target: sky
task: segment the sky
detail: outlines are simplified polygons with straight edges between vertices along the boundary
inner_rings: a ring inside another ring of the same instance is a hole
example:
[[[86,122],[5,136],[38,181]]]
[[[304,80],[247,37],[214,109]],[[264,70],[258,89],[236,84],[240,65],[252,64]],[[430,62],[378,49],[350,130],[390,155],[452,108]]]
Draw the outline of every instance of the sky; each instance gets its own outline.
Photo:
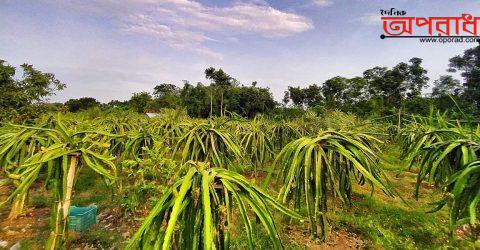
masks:
[[[39,70],[56,74],[56,78],[67,84],[67,88],[50,99],[61,102],[72,98],[93,97],[103,102],[129,99],[134,92],[152,91],[154,86],[161,83],[172,83],[182,87],[182,80],[209,83],[204,77],[204,70],[209,67],[221,68],[245,86],[256,80],[259,86],[270,88],[276,100],[280,100],[288,86],[307,86],[311,84],[320,84],[334,76],[354,77],[375,66],[391,67],[414,57],[421,57],[432,81],[447,73],[448,59],[475,45],[454,43],[440,44],[426,44],[414,39],[380,39],[383,30],[380,18],[380,9],[394,8],[407,11],[407,16],[460,16],[464,12],[480,17],[480,0],[471,1],[439,0],[431,1],[329,0],[116,0],[0,0],[0,58],[17,67],[23,63],[33,64]]]

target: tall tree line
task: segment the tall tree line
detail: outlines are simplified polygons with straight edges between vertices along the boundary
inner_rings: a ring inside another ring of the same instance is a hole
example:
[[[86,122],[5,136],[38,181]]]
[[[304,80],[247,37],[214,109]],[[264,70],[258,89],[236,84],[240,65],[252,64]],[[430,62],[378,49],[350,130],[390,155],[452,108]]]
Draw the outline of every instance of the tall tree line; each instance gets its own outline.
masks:
[[[321,113],[324,109],[338,109],[364,116],[379,116],[392,114],[401,110],[405,112],[425,114],[432,105],[440,110],[449,110],[456,112],[458,106],[465,113],[479,116],[480,112],[480,45],[451,58],[447,72],[460,75],[462,79],[456,79],[453,75],[445,74],[436,79],[427,94],[428,84],[430,80],[420,58],[415,57],[406,62],[401,62],[391,68],[378,66],[364,71],[362,75],[351,78],[337,76],[318,84],[311,84],[305,87],[288,86],[281,104],[275,101],[270,89],[257,86],[257,82],[252,82],[249,86],[242,85],[234,78],[221,69],[207,68],[204,73],[208,84],[184,81],[182,87],[169,83],[158,84],[151,92],[134,93],[128,101],[113,101],[103,104],[91,97],[72,99],[63,104],[53,105],[57,110],[64,108],[72,112],[95,108],[133,110],[137,112],[155,111],[164,108],[184,108],[191,116],[198,117],[221,116],[236,114],[251,118],[258,114],[292,114],[309,108]],[[27,64],[21,65],[19,70],[0,59],[0,120],[14,117],[26,119],[42,113],[48,105],[48,97],[67,86],[58,80],[50,73],[44,73]]]
[[[424,94],[429,84],[428,72],[422,65],[422,59],[414,57],[407,62],[401,62],[391,68],[385,67],[374,67],[364,71],[362,76],[348,78],[337,76],[327,80],[321,85],[313,84],[305,88],[289,86],[283,99],[284,105],[292,105],[297,108],[326,109],[339,109],[343,111],[356,113],[362,115],[386,115],[396,113],[400,108],[403,112],[426,114],[432,105],[442,111],[449,110],[458,112],[457,107],[469,113],[478,115],[480,108],[480,46],[470,49],[466,50],[463,55],[459,55],[450,59],[448,72],[459,72],[463,79],[463,83],[450,75],[443,75],[433,81],[433,85],[430,93]]]

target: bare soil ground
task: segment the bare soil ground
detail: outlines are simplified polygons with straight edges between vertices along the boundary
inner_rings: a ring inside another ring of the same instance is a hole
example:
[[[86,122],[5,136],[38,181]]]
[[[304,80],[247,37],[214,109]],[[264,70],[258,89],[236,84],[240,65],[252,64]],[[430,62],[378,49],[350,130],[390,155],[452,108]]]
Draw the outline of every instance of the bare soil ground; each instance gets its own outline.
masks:
[[[358,235],[343,229],[335,231],[331,231],[325,243],[317,239],[313,239],[309,234],[308,230],[302,229],[304,228],[287,227],[285,231],[286,238],[289,242],[300,245],[303,248],[315,250],[338,250],[361,249],[365,249],[366,245],[365,241]]]
[[[28,209],[26,215],[21,216],[16,219],[8,220],[8,211],[1,214],[0,217],[0,241],[7,241],[6,249],[8,249],[15,244],[23,240],[35,237],[44,233],[48,234],[48,228],[50,209],[48,208],[41,208],[37,209]]]
[[[8,206],[0,211],[0,240],[1,244],[0,248],[8,249],[20,241],[38,236],[44,233],[48,234],[49,212],[50,208],[38,208],[40,209],[26,208],[25,214],[15,219],[9,220],[8,217],[10,211]],[[13,188],[10,186],[2,186],[0,189],[0,200],[5,200]],[[45,233],[45,229],[47,229]]]

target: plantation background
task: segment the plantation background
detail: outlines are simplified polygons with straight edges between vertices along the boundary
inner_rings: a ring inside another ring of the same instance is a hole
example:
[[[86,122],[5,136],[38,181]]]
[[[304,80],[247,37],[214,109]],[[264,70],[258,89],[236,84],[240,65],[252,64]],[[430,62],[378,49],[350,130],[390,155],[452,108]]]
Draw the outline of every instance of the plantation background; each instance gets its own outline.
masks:
[[[6,248],[18,243],[25,249],[123,248],[130,249],[156,247],[181,249],[202,248],[265,249],[374,248],[397,249],[472,248],[479,246],[477,212],[480,199],[480,178],[478,112],[479,108],[480,46],[451,58],[449,72],[460,72],[461,81],[448,74],[435,81],[431,93],[425,93],[429,81],[418,57],[392,68],[376,67],[365,71],[363,76],[353,78],[335,77],[320,85],[313,84],[306,88],[289,87],[281,104],[276,102],[267,88],[241,85],[221,69],[208,68],[204,73],[210,85],[185,83],[181,89],[172,84],[159,84],[151,93],[135,93],[129,101],[113,101],[104,105],[89,97],[70,100],[63,104],[46,102],[46,98],[68,86],[57,80],[53,74],[44,73],[27,64],[20,66],[23,75],[3,60],[0,64],[0,197],[1,227],[0,238]],[[99,223],[90,230],[80,233],[67,230],[69,205],[84,206],[95,204],[99,207]],[[144,113],[155,113],[156,117],[148,118]]]

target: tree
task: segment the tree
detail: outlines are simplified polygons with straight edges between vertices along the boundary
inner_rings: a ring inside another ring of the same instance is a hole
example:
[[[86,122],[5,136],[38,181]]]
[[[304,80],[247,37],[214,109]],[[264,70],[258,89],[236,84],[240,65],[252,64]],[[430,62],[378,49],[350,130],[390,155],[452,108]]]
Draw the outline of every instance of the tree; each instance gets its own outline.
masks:
[[[180,93],[180,89],[176,86],[172,84],[166,84],[165,83],[155,86],[153,94],[155,99],[154,98],[153,104],[154,108],[158,109],[163,108],[174,108],[178,107],[180,102],[179,99]]]
[[[346,78],[339,76],[326,80],[322,87],[322,92],[325,98],[325,102],[327,107],[335,108],[336,107],[341,107],[344,101],[345,97],[345,92],[347,89],[347,78]]]
[[[107,107],[108,106],[112,108],[116,108],[124,110],[128,110],[130,106],[129,105],[129,101],[123,101],[113,100],[108,103],[107,102]]]
[[[15,68],[9,65],[5,65],[5,61],[0,60],[0,105],[2,108],[0,111],[0,120],[5,119],[9,115],[11,110],[14,110],[26,105],[28,104],[19,100],[15,100],[16,93],[20,94],[20,89],[18,85],[18,82],[14,80]]]
[[[323,96],[322,95],[322,88],[315,84],[313,84],[304,89],[303,88],[304,95],[303,93],[304,99],[303,101],[306,106],[311,107],[322,104],[324,100]]]
[[[71,99],[64,103],[66,107],[67,105],[68,111],[73,112],[77,112],[83,110],[90,109],[88,108],[96,107],[100,105],[100,102],[95,99],[96,98],[88,97],[81,97],[83,98],[75,99]]]
[[[433,87],[431,96],[435,98],[438,98],[450,95],[455,96],[461,93],[461,86],[460,81],[454,78],[450,75],[443,75],[438,79],[434,81],[434,87]]]
[[[378,67],[378,66],[371,69],[366,70],[363,74],[363,78],[367,81],[367,90],[370,96],[373,97],[377,97],[382,95],[384,91],[382,87],[383,83],[383,79],[386,74],[388,70],[388,68],[384,67]]]
[[[43,101],[45,97],[46,98],[54,94],[55,91],[65,89],[66,85],[57,80],[53,74],[49,73],[44,73],[34,68],[33,65],[26,64],[22,64],[21,67],[23,71],[23,79],[17,83],[23,91],[24,98],[31,104],[37,102]]]
[[[409,71],[410,69],[408,64],[401,62],[391,69],[384,67],[375,67],[364,72],[364,79],[366,80],[367,88],[367,92],[370,97],[371,106],[376,107],[375,112],[382,115],[391,114],[394,109],[402,106],[407,92],[407,82],[409,79]]]
[[[386,103],[388,108],[400,107],[402,106],[405,95],[407,89],[406,82],[409,76],[409,67],[407,63],[401,62],[395,66],[392,70],[387,71],[385,76],[385,80],[383,85],[381,85],[381,89],[385,98]]]
[[[294,87],[288,86],[288,94],[289,98],[296,107],[301,108],[303,107],[305,97],[304,95],[304,91],[300,88],[302,87]],[[285,96],[284,98],[286,98]]]
[[[422,59],[414,57],[407,63],[402,62],[390,69],[386,67],[375,67],[364,72],[363,77],[355,77],[350,79],[339,76],[334,77],[325,81],[321,88],[314,84],[305,88],[289,86],[282,101],[286,105],[291,101],[298,108],[314,108],[321,111],[325,108],[332,108],[364,115],[375,113],[381,115],[391,114],[397,108],[404,107],[408,102],[409,109],[414,108],[415,104],[422,103],[422,90],[427,87],[429,78],[426,76],[427,70],[422,67]]]
[[[408,67],[408,74],[409,74],[407,82],[407,88],[409,91],[407,95],[407,97],[411,99],[412,98],[421,96],[421,93],[424,88],[428,87],[428,83],[429,79],[426,75],[428,71],[421,66],[422,60],[422,59],[415,57],[409,60],[410,64],[411,63]]]
[[[241,115],[245,117],[252,118],[256,115],[262,113],[267,113],[274,109],[276,105],[275,101],[273,98],[273,96],[268,88],[263,88],[257,87],[253,85],[248,87],[244,86],[231,88],[229,92],[227,101],[231,111]]]
[[[216,108],[216,98],[212,96],[211,86],[206,86],[201,83],[197,83],[195,87],[186,80],[182,89],[180,93],[180,98],[182,106],[186,109],[188,114],[193,117],[200,117],[204,118],[209,116],[212,112],[210,111],[213,110],[213,104]]]
[[[285,107],[289,102],[290,100],[290,95],[289,91],[284,91],[284,97],[282,98],[282,102]]]
[[[166,95],[171,94],[175,94],[179,92],[179,88],[175,85],[173,84],[169,84],[163,83],[161,84],[156,86],[155,85],[153,94],[155,98],[160,98]]]
[[[150,107],[148,106],[151,105],[152,100],[152,96],[147,92],[141,92],[139,93],[134,93],[129,102],[132,109],[134,109],[136,112],[141,113],[145,112],[146,109]]]
[[[247,117],[251,118],[260,113],[267,113],[273,110],[277,104],[273,98],[272,94],[268,88],[257,87],[254,81],[251,86],[232,86],[224,90],[223,99],[224,108],[228,106],[228,111]],[[219,110],[223,102],[219,100],[220,96],[212,95],[219,89],[214,85],[206,86],[201,83],[194,86],[187,82],[185,82],[184,86],[180,92],[178,99],[181,100],[181,105],[186,109],[188,114],[191,116],[204,118],[212,115],[214,110]],[[221,112],[225,115],[226,109]]]
[[[206,79],[208,79],[212,81],[212,86],[213,86],[220,91],[220,116],[224,116],[226,107],[224,107],[224,93],[230,88],[237,85],[237,81],[229,75],[227,74],[221,69],[216,70],[216,69],[212,67],[205,69],[205,75]],[[213,92],[212,95],[213,97]]]
[[[459,80],[455,79],[450,75],[443,75],[438,79],[434,81],[434,86],[431,94],[431,98],[434,103],[435,107],[442,111],[450,110],[452,111],[456,110],[456,106],[457,104],[462,106],[462,111],[473,113],[475,109],[472,105],[472,103],[462,98],[463,92],[463,88]]]
[[[16,69],[6,63],[6,61],[0,59],[0,107],[3,107],[0,111],[0,120],[8,118],[15,118],[24,119],[31,118],[38,114],[40,109],[40,105],[47,97],[54,95],[55,91],[64,89],[66,85],[57,80],[53,74],[49,73],[44,73],[36,69],[31,65],[27,64],[23,64],[20,66],[23,72],[23,77],[19,80],[15,79]]]
[[[364,115],[371,112],[371,108],[368,102],[370,98],[367,87],[367,81],[362,77],[355,77],[347,80],[347,87],[344,93],[343,98],[343,103],[342,110],[356,113]]]
[[[463,84],[464,90],[464,96],[467,101],[473,104],[478,108],[480,108],[480,46],[465,50],[462,56],[458,55],[454,57],[449,60],[449,72],[455,72],[459,71],[464,80]]]

